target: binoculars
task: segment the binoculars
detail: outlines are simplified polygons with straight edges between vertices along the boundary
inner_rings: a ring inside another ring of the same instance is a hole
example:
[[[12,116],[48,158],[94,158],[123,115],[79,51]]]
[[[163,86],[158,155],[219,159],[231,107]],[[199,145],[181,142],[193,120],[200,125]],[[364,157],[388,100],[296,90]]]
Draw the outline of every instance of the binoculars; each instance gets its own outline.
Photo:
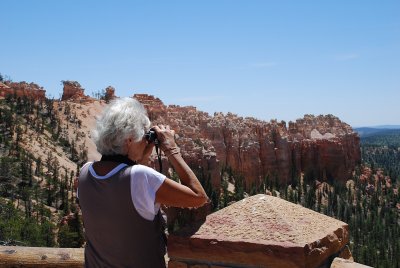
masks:
[[[158,142],[157,135],[155,131],[152,129],[149,130],[149,131],[144,134],[144,136],[149,143],[153,143],[152,142],[156,144],[157,146]]]

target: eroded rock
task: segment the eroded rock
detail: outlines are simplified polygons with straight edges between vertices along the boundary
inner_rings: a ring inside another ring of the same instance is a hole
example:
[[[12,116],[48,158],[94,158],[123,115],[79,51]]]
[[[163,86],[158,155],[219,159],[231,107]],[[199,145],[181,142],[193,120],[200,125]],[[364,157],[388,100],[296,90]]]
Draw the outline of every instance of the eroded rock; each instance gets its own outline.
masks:
[[[45,98],[45,92],[46,92],[43,88],[38,85],[34,83],[28,83],[24,81],[22,82],[11,82],[7,81],[4,83],[0,83],[0,96],[3,97],[7,97],[7,95],[11,95],[13,96],[22,98],[23,97],[27,97],[36,100],[44,100]]]

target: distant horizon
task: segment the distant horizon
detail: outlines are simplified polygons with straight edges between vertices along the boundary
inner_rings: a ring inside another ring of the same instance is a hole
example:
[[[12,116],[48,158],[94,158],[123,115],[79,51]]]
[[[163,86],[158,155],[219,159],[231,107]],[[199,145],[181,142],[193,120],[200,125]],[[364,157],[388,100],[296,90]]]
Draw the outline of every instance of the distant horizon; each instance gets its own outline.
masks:
[[[400,1],[392,0],[381,2],[352,2],[341,0],[333,2],[297,1],[231,1],[227,0],[194,2],[177,0],[169,1],[124,1],[112,2],[87,0],[83,1],[37,1],[7,0],[2,2],[2,15],[0,19],[2,30],[0,73],[8,76],[14,81],[33,82],[43,87],[49,97],[59,98],[62,93],[61,80],[79,81],[88,96],[111,85],[120,97],[131,96],[137,92],[156,96],[168,105],[192,106],[211,115],[215,112],[231,112],[243,117],[252,117],[262,120],[294,121],[306,114],[332,114],[353,127],[388,125],[400,125],[400,15]]]
[[[385,129],[394,129],[392,130],[400,129],[400,125],[377,125],[373,126],[367,126],[353,127],[356,128],[365,128],[380,129],[384,130]]]

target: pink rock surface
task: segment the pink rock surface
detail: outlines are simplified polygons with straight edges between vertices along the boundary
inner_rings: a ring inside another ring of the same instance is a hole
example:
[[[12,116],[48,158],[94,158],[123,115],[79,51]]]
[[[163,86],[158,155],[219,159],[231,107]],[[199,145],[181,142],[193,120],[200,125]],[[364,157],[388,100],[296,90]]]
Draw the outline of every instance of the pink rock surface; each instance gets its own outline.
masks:
[[[317,267],[334,254],[340,251],[349,241],[348,225],[345,223],[275,197],[266,195],[257,195],[245,199],[208,216],[205,222],[197,229],[186,229],[177,234],[171,235],[169,239],[169,256],[171,260],[187,259],[202,260],[213,263],[253,265],[263,267]]]

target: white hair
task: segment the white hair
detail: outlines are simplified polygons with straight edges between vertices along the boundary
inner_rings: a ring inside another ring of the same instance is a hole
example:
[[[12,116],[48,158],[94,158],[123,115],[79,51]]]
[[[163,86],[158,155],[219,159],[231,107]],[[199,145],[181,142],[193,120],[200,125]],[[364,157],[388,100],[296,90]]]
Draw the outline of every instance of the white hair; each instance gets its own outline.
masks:
[[[93,139],[100,154],[105,155],[126,154],[125,142],[128,138],[132,138],[136,142],[141,140],[145,132],[150,126],[150,122],[145,109],[141,103],[135,99],[131,98],[119,98],[113,100],[105,109],[102,114],[97,120],[96,128],[93,132]]]

